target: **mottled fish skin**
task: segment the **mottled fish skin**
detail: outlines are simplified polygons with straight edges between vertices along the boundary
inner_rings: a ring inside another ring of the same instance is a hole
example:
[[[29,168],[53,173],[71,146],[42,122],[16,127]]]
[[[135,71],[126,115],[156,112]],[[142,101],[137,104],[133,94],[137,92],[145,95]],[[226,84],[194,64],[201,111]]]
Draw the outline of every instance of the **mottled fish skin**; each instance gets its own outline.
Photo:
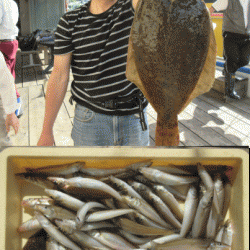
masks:
[[[156,169],[150,168],[141,168],[140,171],[144,176],[154,182],[159,183],[165,185],[183,185],[195,182],[198,180],[198,177],[182,177],[166,173]]]
[[[182,237],[185,237],[191,228],[194,221],[199,201],[198,197],[198,193],[196,187],[192,186],[191,186],[188,192],[187,197],[185,203],[184,216],[181,229],[180,234]]]
[[[48,219],[39,212],[35,211],[35,216],[44,229],[48,234],[50,236],[54,239],[59,242],[66,247],[67,247],[72,250],[82,250],[76,244],[69,239],[62,233],[60,232],[58,228],[51,223]]]
[[[155,0],[140,0],[137,6],[136,12],[131,31],[128,54],[128,60],[126,74],[127,78],[138,86],[149,101],[158,114],[156,132],[156,146],[179,146],[179,136],[177,116],[184,106],[195,87],[198,81],[205,63],[209,46],[211,25],[210,22],[210,17],[204,2],[199,0],[189,0],[185,1],[177,0],[173,1],[167,0],[153,1]]]
[[[55,200],[59,203],[67,208],[73,210],[73,211],[77,211],[86,203],[82,201],[71,196],[60,191],[49,189],[45,189],[44,191]]]

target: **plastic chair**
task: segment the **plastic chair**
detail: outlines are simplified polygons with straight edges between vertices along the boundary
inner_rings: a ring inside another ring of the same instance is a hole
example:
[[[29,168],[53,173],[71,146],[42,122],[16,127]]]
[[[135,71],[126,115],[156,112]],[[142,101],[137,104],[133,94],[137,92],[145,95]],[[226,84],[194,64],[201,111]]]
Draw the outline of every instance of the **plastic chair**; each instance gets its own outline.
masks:
[[[33,55],[36,54],[37,54],[38,56],[39,52],[38,50],[34,50],[30,51],[20,51],[21,59],[21,69],[22,85],[23,88],[23,74],[24,69],[30,68],[34,68],[33,69],[35,73],[36,83],[38,86],[37,79],[37,75],[35,67],[42,66],[42,64],[35,64],[34,61]],[[23,59],[25,56],[29,56],[29,64],[25,65],[23,65]]]

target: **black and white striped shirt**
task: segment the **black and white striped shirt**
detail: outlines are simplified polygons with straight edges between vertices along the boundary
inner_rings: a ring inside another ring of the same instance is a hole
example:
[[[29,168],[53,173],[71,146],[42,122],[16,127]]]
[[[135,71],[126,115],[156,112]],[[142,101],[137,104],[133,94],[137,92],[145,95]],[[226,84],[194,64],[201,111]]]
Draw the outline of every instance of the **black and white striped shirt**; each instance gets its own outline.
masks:
[[[72,52],[72,56],[71,67],[74,79],[71,86],[71,91],[75,100],[82,105],[96,112],[113,115],[125,115],[135,113],[139,111],[139,102],[134,100],[130,101],[135,94],[141,92],[132,82],[128,81],[125,75],[127,58],[128,44],[131,26],[133,21],[134,11],[132,4],[132,0],[118,0],[113,6],[102,14],[94,15],[89,10],[89,6],[90,2],[77,9],[64,14],[59,21],[55,35],[55,45],[54,50],[55,56]],[[121,105],[113,109],[105,107],[100,103],[111,100],[116,100],[119,104],[130,102],[130,105]],[[147,101],[144,96],[142,99],[143,108],[147,106]]]

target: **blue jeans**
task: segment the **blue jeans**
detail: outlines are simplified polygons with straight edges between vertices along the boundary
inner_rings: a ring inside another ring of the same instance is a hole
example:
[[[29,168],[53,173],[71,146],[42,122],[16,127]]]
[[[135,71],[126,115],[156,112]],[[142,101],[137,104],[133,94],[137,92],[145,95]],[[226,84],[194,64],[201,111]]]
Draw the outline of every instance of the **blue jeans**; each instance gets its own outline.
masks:
[[[112,116],[93,112],[93,111],[86,108],[76,103],[74,122],[71,136],[74,142],[74,146],[149,146],[149,127],[146,114],[144,109],[144,114],[146,121],[147,127],[147,131],[142,131],[139,114],[135,114],[126,116]]]

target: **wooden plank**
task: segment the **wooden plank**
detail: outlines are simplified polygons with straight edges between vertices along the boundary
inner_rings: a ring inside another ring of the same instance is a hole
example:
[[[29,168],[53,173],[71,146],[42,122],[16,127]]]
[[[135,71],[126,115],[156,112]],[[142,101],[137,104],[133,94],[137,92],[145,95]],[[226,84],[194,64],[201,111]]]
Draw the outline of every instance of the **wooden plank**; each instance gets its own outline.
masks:
[[[29,146],[29,107],[28,103],[29,97],[29,92],[28,88],[18,88],[22,101],[23,105],[22,106],[23,110],[23,114],[19,119],[19,124],[20,124],[18,132],[16,136],[11,126],[11,130],[9,134],[9,135],[13,144],[13,146]]]
[[[194,117],[183,111],[179,116],[179,121],[183,123],[188,128],[192,131],[196,133],[199,137],[206,141],[206,142],[212,146],[235,146],[236,144],[227,139],[223,136],[209,127],[203,126],[205,125]]]
[[[244,141],[242,143],[243,146],[248,146],[249,148],[250,142],[250,138],[248,137],[246,137]]]
[[[235,112],[231,111],[229,115],[229,113],[227,108],[223,108],[223,111],[221,107],[220,108],[220,109],[213,112],[215,113],[221,117],[224,117],[224,121],[234,129],[235,129],[234,133],[240,132],[242,135],[246,135],[250,133],[250,118],[248,114],[244,113],[245,115],[245,117],[241,115],[243,114],[238,114]],[[204,105],[210,106],[209,105],[206,101]],[[196,99],[196,103],[201,101],[197,101]],[[225,109],[225,114],[223,114],[223,113]],[[200,102],[198,105],[200,106]],[[235,117],[235,119],[232,118]],[[242,137],[243,136],[239,137],[242,138]],[[233,116],[230,115],[232,114]]]
[[[42,131],[43,119],[44,115],[45,105],[44,93],[41,85],[37,86],[30,86],[29,89],[29,116],[30,142],[30,146],[36,146],[39,139]]]
[[[42,129],[43,120],[45,107],[45,100],[43,95],[42,86],[29,86],[30,92],[30,96],[29,100],[30,106],[30,118],[29,116],[30,124],[30,145],[33,146],[37,145]],[[72,125],[66,109],[64,105],[62,105],[59,111],[57,118],[55,122],[53,131],[54,131],[55,146],[73,146],[73,141],[71,135]]]
[[[180,139],[181,143],[185,146],[210,146],[210,144],[208,143],[197,135],[197,134],[192,131],[185,126],[185,123],[183,123],[179,121],[179,127]]]
[[[245,136],[244,130],[240,129],[241,128],[233,125],[232,124],[239,122],[237,118],[233,117],[230,117],[230,115],[227,115],[223,112],[215,110],[213,110],[210,112],[201,110],[199,105],[197,106],[193,104],[191,104],[185,109],[185,113],[186,112],[192,116],[193,116],[208,127],[212,128],[215,131],[229,140],[238,145],[241,145],[243,139],[245,139],[246,134]],[[230,133],[226,131],[230,125],[231,125]],[[213,113],[213,116],[209,115],[209,113]],[[250,125],[249,127],[249,132],[250,130]],[[244,125],[248,126],[247,124]]]
[[[196,108],[196,107],[200,109],[206,113],[210,115],[203,118],[206,119],[212,118],[210,120],[212,120],[219,125],[225,124],[229,125],[234,122],[237,118],[238,115],[236,113],[235,116],[234,116],[228,113],[227,113],[221,109],[210,104],[200,99],[195,99],[191,105]],[[189,112],[188,109],[185,109],[185,111]],[[207,121],[208,122],[209,120]]]
[[[241,100],[237,101],[230,103],[231,105],[237,108],[242,110],[247,113],[250,114],[249,105],[248,105],[243,101],[245,100]]]
[[[206,96],[202,95],[197,98],[198,100],[200,99],[220,109],[233,116],[234,116],[243,121],[246,119],[248,119],[244,122],[249,122],[247,121],[250,120],[250,115],[244,111],[240,109],[229,104],[225,104],[216,100],[212,98],[207,98]],[[195,103],[196,99],[192,102]]]

